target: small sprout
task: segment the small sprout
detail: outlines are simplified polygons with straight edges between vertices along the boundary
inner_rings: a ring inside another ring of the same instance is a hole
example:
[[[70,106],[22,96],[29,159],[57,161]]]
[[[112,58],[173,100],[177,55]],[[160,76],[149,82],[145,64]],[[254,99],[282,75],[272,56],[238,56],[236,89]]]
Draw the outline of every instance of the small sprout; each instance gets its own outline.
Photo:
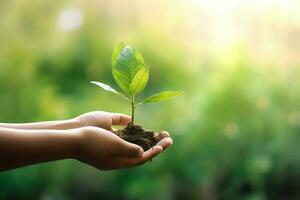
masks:
[[[94,81],[90,82],[96,85],[107,91],[114,93],[128,101],[131,105],[132,111],[132,124],[134,124],[135,112],[135,107],[144,103],[151,103],[168,100],[175,97],[183,94],[185,92],[179,91],[166,91],[155,94],[145,99],[140,102],[136,103],[135,99],[136,95],[142,92],[146,86],[148,81],[149,75],[149,68],[146,64],[140,52],[137,50],[128,46],[126,46],[122,43],[121,43],[115,47],[112,56],[112,73],[115,81],[122,91],[122,92],[118,91],[114,89],[110,86],[106,84],[100,82]]]

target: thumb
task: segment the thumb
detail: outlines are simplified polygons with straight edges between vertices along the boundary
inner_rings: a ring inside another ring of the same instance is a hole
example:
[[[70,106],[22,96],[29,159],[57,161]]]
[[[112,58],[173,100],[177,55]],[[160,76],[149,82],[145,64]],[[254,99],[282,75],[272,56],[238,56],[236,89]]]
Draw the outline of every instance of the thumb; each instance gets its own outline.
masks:
[[[119,146],[119,153],[117,153],[121,156],[132,157],[141,157],[143,155],[144,151],[141,147],[135,144],[127,142],[128,141],[122,140],[121,144]]]
[[[112,125],[121,125],[126,126],[130,121],[131,123],[131,118],[130,116],[118,113],[111,113]]]

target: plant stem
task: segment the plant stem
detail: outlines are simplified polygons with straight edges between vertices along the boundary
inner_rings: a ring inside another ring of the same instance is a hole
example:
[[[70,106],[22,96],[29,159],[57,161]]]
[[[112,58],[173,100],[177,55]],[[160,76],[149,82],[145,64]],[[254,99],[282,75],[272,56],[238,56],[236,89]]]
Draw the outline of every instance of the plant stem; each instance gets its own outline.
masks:
[[[132,122],[132,126],[134,123],[135,111],[135,107],[134,98],[133,96],[131,103],[132,113],[132,118],[131,116]]]

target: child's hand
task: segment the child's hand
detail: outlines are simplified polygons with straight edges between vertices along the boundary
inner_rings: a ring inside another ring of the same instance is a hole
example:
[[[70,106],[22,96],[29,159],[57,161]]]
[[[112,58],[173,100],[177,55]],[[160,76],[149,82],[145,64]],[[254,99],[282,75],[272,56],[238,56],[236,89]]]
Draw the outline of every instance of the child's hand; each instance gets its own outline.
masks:
[[[66,120],[48,121],[44,122],[26,123],[18,124],[4,123],[0,123],[0,128],[26,129],[27,130],[39,130],[43,129],[52,130],[65,130],[70,129],[81,128],[87,126],[93,126],[101,128],[108,130],[112,130],[112,126],[115,125],[127,125],[130,121],[131,123],[131,117],[123,114],[113,113],[98,111],[93,111],[95,112],[91,112],[83,114],[75,118]]]
[[[79,123],[81,127],[90,126],[92,126],[101,128],[112,131],[112,126],[118,125],[116,126],[126,126],[130,121],[131,123],[131,117],[127,115],[116,113],[112,113],[100,111],[93,111],[95,112],[91,112],[83,114],[76,118],[75,118]]]
[[[113,125],[127,125],[131,120],[129,116],[121,114],[102,112],[91,112],[82,115],[74,119],[68,120],[32,123],[26,124],[0,124],[0,171],[29,165],[39,163],[69,158],[73,158],[93,166],[99,169],[110,169],[125,168],[140,165],[152,159],[170,145],[172,144],[172,140],[169,136],[160,141],[156,146],[145,152],[138,145],[127,142],[111,132]]]
[[[85,127],[79,129],[79,151],[76,151],[75,158],[82,162],[93,166],[99,169],[106,170],[111,169],[126,168],[140,165],[152,159],[170,145],[172,144],[172,138],[166,138],[159,142],[159,144],[145,152],[144,152],[142,148],[137,145],[124,141],[113,133],[109,131],[105,130],[101,128],[91,127]],[[120,121],[117,121],[117,124],[120,124]],[[108,119],[108,124],[110,124]]]

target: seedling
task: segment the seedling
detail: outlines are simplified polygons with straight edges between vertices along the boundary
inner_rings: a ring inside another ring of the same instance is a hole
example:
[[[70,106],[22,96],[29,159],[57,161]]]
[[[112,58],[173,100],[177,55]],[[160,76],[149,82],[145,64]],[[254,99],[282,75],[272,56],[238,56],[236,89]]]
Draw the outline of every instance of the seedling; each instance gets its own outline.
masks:
[[[124,129],[116,131],[115,133],[127,141],[136,143],[141,146],[146,150],[152,146],[161,139],[163,138],[163,133],[155,133],[152,131],[146,131],[139,126],[134,124],[135,120],[135,109],[136,107],[145,103],[151,103],[168,100],[183,94],[183,91],[166,91],[155,94],[139,102],[136,101],[136,96],[142,92],[146,86],[148,81],[149,75],[149,67],[145,63],[143,57],[139,51],[135,49],[121,43],[113,50],[112,59],[112,72],[114,79],[119,87],[120,87],[121,91],[118,91],[110,86],[101,82],[93,81],[91,83],[95,84],[105,90],[113,93],[121,97],[127,101],[131,106],[131,110],[132,122]],[[152,142],[148,141],[147,145],[141,143],[145,142],[145,137],[149,139],[152,137]]]

